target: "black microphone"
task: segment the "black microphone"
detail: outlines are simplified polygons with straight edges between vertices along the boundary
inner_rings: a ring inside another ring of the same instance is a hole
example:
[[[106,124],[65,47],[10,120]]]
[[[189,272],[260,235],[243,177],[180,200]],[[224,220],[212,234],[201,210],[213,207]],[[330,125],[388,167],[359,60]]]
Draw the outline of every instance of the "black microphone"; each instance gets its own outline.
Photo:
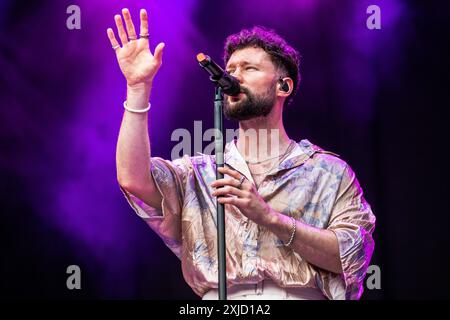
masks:
[[[237,79],[229,74],[225,71],[208,56],[203,54],[204,53],[200,53],[196,56],[200,66],[206,70],[210,75],[210,80],[218,84],[222,89],[224,93],[230,96],[234,96],[238,95],[241,91],[240,90],[240,85]]]

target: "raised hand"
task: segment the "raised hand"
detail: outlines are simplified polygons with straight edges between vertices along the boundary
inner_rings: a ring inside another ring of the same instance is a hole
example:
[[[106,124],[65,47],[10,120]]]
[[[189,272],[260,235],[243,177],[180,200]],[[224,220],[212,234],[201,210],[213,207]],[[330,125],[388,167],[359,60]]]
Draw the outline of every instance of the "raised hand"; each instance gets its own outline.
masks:
[[[140,36],[137,35],[130,14],[129,10],[125,8],[122,12],[125,22],[125,29],[120,14],[114,17],[117,29],[122,46],[118,42],[112,29],[110,28],[107,29],[107,34],[113,48],[115,50],[117,59],[121,70],[126,79],[128,86],[143,85],[150,86],[154,78],[162,63],[162,56],[164,43],[159,43],[156,47],[153,55],[149,47],[148,22],[148,17],[145,9],[141,9],[140,14]]]

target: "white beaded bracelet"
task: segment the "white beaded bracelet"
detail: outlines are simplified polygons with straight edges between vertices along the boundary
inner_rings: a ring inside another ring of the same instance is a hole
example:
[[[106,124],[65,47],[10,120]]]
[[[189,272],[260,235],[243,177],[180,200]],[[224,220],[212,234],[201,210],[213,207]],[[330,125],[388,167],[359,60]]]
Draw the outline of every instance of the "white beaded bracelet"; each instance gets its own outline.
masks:
[[[144,113],[149,111],[151,107],[150,101],[147,108],[143,109],[133,109],[128,107],[127,105],[127,101],[124,101],[123,105],[124,109],[130,112],[137,113]]]
[[[292,232],[288,243],[284,243],[283,242],[284,246],[289,247],[292,243],[294,239],[296,231],[296,221],[294,217],[291,217],[292,223]]]

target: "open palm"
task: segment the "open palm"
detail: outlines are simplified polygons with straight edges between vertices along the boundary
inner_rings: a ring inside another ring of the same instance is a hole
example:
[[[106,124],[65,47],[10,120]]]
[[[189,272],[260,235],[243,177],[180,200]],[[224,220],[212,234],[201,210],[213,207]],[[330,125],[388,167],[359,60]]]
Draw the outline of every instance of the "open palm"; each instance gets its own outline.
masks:
[[[140,10],[140,38],[137,40],[137,35],[128,9],[123,9],[122,13],[124,17],[126,30],[125,29],[120,14],[114,17],[122,47],[119,44],[112,29],[108,28],[107,33],[112,46],[116,50],[116,55],[120,68],[126,79],[128,85],[133,85],[141,83],[151,83],[162,63],[162,51],[164,47],[164,43],[159,43],[155,49],[154,54],[152,54],[149,47],[148,32],[148,17],[145,9]]]

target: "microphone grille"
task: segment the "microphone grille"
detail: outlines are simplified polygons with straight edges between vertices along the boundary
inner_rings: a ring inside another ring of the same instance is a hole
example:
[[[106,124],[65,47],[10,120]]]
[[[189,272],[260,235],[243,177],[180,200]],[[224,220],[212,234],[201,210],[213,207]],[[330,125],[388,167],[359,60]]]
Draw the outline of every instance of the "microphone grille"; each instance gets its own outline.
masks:
[[[198,53],[196,57],[197,57],[198,62],[201,62],[207,59],[206,56],[202,53]]]

